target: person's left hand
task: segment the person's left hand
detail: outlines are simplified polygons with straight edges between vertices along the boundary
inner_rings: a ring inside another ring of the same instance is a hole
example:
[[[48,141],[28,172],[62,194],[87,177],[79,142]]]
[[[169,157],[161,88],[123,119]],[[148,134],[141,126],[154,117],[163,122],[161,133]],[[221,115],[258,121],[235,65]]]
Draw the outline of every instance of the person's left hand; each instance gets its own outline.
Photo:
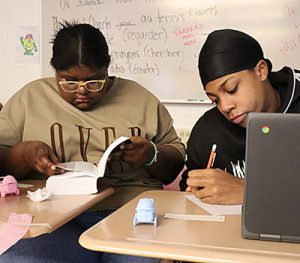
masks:
[[[119,159],[123,160],[123,161],[135,166],[140,166],[151,161],[153,157],[154,153],[154,150],[152,145],[149,140],[146,139],[140,136],[134,136],[130,138],[130,139],[132,143],[126,144],[122,144],[120,147],[120,151],[117,152],[112,154],[111,158],[115,159]]]
[[[236,177],[220,169],[199,169],[195,170],[191,170],[188,174],[187,184],[189,189],[195,196],[199,198],[203,201],[207,203],[214,204],[222,204],[226,205],[233,204],[242,204],[243,198],[244,180]]]

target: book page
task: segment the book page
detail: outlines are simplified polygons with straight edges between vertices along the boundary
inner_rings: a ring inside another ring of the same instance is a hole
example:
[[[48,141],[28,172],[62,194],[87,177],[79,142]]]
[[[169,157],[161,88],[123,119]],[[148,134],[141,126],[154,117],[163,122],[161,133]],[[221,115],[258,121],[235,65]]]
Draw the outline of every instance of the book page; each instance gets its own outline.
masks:
[[[63,169],[66,171],[64,174],[59,175],[59,176],[70,177],[74,177],[79,176],[88,175],[92,176],[97,177],[97,168],[93,163],[85,162],[77,161],[79,162],[66,162],[61,164],[63,165],[56,165],[56,167]]]
[[[79,176],[88,175],[98,177],[103,177],[105,172],[106,166],[106,164],[110,155],[113,151],[117,150],[120,145],[124,143],[130,142],[130,138],[122,136],[117,139],[107,148],[99,162],[97,166],[91,163],[87,162],[66,162],[61,164],[63,165],[56,165],[56,167],[63,169],[67,172],[63,174],[60,176],[69,177],[75,177]]]
[[[104,175],[108,158],[113,151],[118,149],[118,146],[124,143],[131,142],[128,137],[119,137],[107,148],[99,162],[97,167],[93,163],[85,162],[69,162],[63,163],[59,166],[56,167],[60,167],[66,171],[65,173],[59,175],[51,176],[47,179],[46,184],[46,189],[54,195],[60,195],[83,194],[92,194],[98,191],[97,187],[97,183],[98,177],[103,177]]]
[[[100,161],[97,166],[98,168],[98,177],[103,177],[105,172],[106,166],[106,165],[108,158],[112,152],[114,150],[120,145],[124,143],[130,142],[130,139],[127,137],[122,136],[117,139],[107,148],[102,157]]]

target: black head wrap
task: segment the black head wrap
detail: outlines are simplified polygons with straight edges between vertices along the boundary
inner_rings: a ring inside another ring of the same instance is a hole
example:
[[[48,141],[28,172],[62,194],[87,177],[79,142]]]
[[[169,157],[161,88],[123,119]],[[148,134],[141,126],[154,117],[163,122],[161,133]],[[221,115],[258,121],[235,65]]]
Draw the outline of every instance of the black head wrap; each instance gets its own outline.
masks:
[[[229,74],[243,70],[252,68],[262,59],[266,61],[268,66],[269,71],[271,71],[272,65],[270,61],[264,58],[263,51],[259,43],[252,37],[240,31],[229,29],[223,29],[221,30],[216,30],[209,34],[200,52],[198,63],[198,67],[202,83],[204,88],[208,82]]]

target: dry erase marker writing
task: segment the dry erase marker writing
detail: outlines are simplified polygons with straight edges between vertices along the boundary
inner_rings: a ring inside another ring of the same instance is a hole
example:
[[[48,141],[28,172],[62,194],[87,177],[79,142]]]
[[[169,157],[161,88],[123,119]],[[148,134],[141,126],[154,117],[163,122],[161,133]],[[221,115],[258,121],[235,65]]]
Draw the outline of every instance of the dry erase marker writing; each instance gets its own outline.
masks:
[[[213,144],[212,148],[208,161],[207,165],[207,169],[212,167],[216,156],[216,151],[217,145],[215,144]]]

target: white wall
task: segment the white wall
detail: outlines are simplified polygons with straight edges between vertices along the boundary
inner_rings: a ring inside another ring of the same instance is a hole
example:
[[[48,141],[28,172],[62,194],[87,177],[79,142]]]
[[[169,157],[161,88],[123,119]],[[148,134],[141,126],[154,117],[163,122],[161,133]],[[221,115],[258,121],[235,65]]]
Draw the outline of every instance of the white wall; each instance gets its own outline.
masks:
[[[203,103],[181,104],[175,104],[165,103],[165,105],[170,113],[174,120],[174,126],[182,140],[186,145],[188,139],[190,135],[190,132],[192,128],[195,123],[203,113],[212,107],[212,104]]]
[[[187,129],[185,128],[191,129],[194,124],[199,118],[203,113],[212,107],[212,104],[202,103],[196,103],[190,104],[182,103],[184,104],[174,103],[165,103],[165,105],[170,113],[174,120],[174,125],[176,129]]]
[[[12,95],[24,85],[30,81],[41,77],[41,63],[28,63],[23,62],[21,63],[16,61],[17,54],[16,49],[17,41],[16,34],[17,26],[38,26],[41,30],[41,4],[42,0],[28,0],[26,1],[14,0],[8,1],[0,1],[0,42],[1,58],[0,62],[1,82],[0,102],[4,104]],[[175,128],[185,132],[189,131],[197,120],[211,105],[202,103],[180,104],[182,103],[165,103],[166,106],[173,118]],[[40,31],[40,33],[40,39],[42,36]]]
[[[17,62],[17,36],[17,26],[40,26],[41,22],[40,11],[40,4],[41,0],[28,0],[26,1],[14,0],[8,1],[0,1],[0,43],[1,57],[0,61],[1,83],[0,102],[4,103],[19,89],[28,82],[41,76],[41,63],[31,63]]]

